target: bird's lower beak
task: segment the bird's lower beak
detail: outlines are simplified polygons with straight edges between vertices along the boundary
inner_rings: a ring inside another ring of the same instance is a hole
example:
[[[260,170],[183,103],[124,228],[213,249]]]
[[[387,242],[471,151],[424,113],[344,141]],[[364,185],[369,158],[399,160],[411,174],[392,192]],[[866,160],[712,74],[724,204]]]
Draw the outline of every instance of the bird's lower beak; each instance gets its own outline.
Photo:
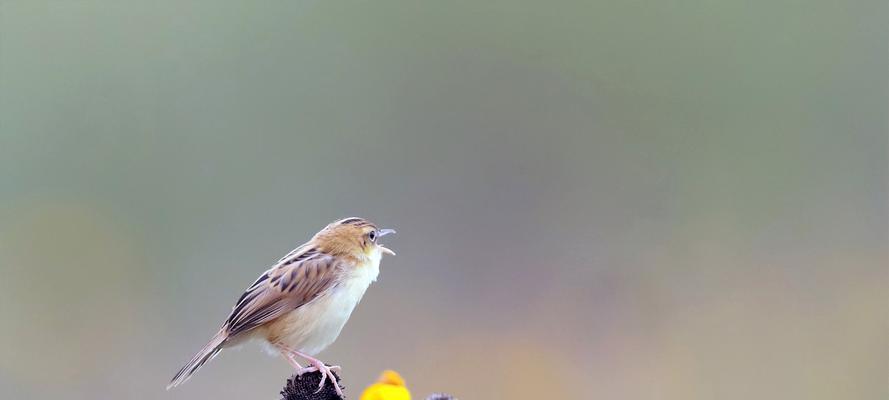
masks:
[[[389,234],[393,234],[397,232],[393,229],[380,229],[378,232],[378,237],[382,237]],[[396,253],[390,249],[389,249],[382,245],[379,245],[383,253],[388,254],[394,256],[396,255]]]

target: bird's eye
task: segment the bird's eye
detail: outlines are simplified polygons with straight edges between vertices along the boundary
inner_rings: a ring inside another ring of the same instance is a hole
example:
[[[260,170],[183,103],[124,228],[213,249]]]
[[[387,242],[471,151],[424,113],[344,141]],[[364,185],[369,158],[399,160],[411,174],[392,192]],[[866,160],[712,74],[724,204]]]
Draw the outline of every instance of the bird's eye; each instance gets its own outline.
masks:
[[[377,237],[377,234],[375,230],[373,230],[368,233],[368,237],[371,242],[374,242]]]

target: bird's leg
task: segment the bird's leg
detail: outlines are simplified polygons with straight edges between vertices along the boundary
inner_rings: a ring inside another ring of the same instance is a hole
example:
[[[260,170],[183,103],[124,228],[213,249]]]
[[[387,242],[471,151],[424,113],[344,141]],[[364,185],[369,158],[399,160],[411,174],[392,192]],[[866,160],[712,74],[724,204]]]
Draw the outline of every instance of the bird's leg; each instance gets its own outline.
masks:
[[[276,346],[284,357],[292,367],[294,367],[298,372],[304,368],[296,361],[293,351],[281,345],[276,345]]]
[[[297,371],[297,372],[303,369],[303,368],[296,360],[293,354],[289,353],[285,353],[285,356],[288,361]]]

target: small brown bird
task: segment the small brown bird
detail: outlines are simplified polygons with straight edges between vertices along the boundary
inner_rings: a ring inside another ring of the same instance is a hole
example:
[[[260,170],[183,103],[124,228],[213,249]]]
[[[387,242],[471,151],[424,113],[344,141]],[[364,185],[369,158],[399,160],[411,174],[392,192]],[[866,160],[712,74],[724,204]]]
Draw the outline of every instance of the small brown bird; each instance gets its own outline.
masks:
[[[380,229],[363,218],[352,217],[333,222],[313,236],[311,240],[290,252],[256,280],[239,299],[219,331],[172,379],[167,389],[180,385],[224,348],[234,346],[251,339],[260,339],[268,344],[270,350],[281,354],[297,370],[297,374],[320,371],[323,376],[318,390],[324,387],[326,377],[331,379],[338,394],[343,395],[331,370],[339,369],[339,366],[327,366],[315,356],[335,340],[370,283],[376,280],[379,273],[379,264],[383,254],[396,254],[378,242],[381,237],[396,232],[391,229]],[[304,369],[296,360],[297,355],[312,364]]]

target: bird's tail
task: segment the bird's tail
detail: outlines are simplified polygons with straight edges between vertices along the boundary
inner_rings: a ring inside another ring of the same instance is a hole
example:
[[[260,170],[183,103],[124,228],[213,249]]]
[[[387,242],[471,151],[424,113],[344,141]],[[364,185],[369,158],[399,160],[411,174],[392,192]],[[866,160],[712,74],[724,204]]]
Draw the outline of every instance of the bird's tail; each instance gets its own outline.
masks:
[[[211,339],[207,345],[203,348],[184,366],[178,371],[167,386],[167,390],[177,386],[183,383],[191,377],[196,371],[213,358],[221,351],[224,344],[229,337],[223,329]]]

